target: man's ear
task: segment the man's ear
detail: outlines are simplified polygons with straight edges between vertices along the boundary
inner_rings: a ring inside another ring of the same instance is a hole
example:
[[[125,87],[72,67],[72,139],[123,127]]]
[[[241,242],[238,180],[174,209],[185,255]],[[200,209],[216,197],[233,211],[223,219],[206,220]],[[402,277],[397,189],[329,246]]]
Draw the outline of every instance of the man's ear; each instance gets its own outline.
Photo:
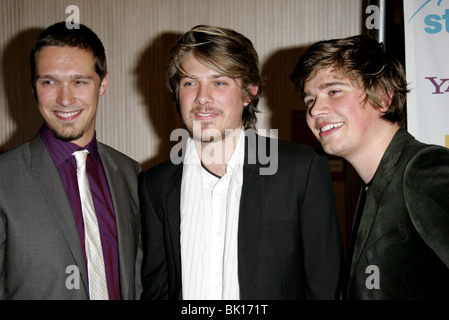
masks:
[[[107,88],[108,82],[109,73],[107,72],[100,85],[100,91],[99,95],[101,96],[105,94]]]
[[[249,83],[248,88],[249,90],[253,96],[256,96],[258,92],[259,88],[259,86],[258,85],[250,84]],[[244,106],[247,106],[252,100],[250,96],[246,96],[244,104]]]
[[[377,91],[378,96],[382,107],[379,110],[384,113],[388,112],[392,103],[393,95],[391,92],[382,90],[383,89],[378,88]]]

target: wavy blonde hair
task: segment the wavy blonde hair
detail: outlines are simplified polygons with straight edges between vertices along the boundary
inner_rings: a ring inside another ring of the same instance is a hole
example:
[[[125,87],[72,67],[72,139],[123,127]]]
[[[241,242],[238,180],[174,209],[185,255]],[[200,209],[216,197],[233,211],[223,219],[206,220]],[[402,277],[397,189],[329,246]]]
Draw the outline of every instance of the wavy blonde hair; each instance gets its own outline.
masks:
[[[177,102],[177,111],[180,112],[179,101],[179,87],[181,78],[187,74],[182,67],[184,57],[189,53],[193,53],[198,60],[207,67],[225,76],[241,80],[243,99],[250,98],[251,102],[243,109],[242,119],[245,129],[251,128],[255,129],[257,118],[256,113],[259,112],[257,108],[258,103],[262,90],[262,79],[259,69],[259,60],[258,55],[251,41],[241,34],[233,30],[209,25],[197,25],[187,32],[177,42],[170,51],[170,56],[166,66],[166,76],[168,86],[173,95],[173,97]],[[251,93],[250,85],[258,85],[258,90],[256,94]]]

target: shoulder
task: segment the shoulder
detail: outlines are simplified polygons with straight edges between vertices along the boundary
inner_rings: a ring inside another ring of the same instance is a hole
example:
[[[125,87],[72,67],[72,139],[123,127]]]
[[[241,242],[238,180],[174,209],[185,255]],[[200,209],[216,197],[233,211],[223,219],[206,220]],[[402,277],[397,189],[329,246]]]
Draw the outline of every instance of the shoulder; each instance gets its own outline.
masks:
[[[419,234],[426,242],[447,265],[449,265],[449,239],[447,232],[449,225],[449,149],[438,146],[426,145],[421,148],[412,156],[407,164],[403,177],[403,189],[407,210],[414,225]]]
[[[45,179],[50,179],[54,176],[49,176],[56,171],[56,166],[52,172],[52,168],[49,165],[53,163],[49,155],[47,160],[37,154],[32,152],[32,147],[30,142],[27,142],[7,152],[0,155],[0,198],[4,199],[10,197],[12,195],[23,194],[24,190],[24,186],[34,186],[35,176],[32,175],[33,169],[39,169],[40,171],[45,172]],[[41,151],[45,151],[44,147]],[[36,158],[33,160],[33,156]],[[35,167],[33,168],[33,162]]]
[[[108,157],[115,162],[117,166],[118,166],[122,169],[127,168],[131,169],[134,171],[139,172],[141,171],[141,167],[139,163],[133,159],[121,152],[105,144],[98,142],[98,149],[101,156],[102,154],[102,158],[106,157],[107,160],[109,160]]]
[[[177,186],[181,184],[182,174],[182,163],[178,164],[174,164],[170,159],[164,162],[154,166],[141,173],[139,177],[139,193],[143,199],[149,196],[155,204],[158,201],[163,201],[166,195]]]
[[[407,177],[411,175],[412,177],[420,172],[425,172],[427,173],[434,172],[434,174],[438,174],[440,169],[443,173],[444,172],[449,169],[449,149],[441,146],[433,145],[429,145],[418,142],[410,145],[407,151],[407,148],[403,149],[406,153],[409,149],[408,161],[406,165],[405,172],[404,176]]]
[[[0,155],[0,171],[3,174],[7,174],[9,175],[20,169],[16,168],[27,166],[25,167],[29,167],[31,162],[31,145],[30,141],[20,145],[13,149]]]
[[[18,159],[18,158],[22,158],[25,155],[30,153],[30,151],[29,142],[27,142],[14,148],[4,153],[0,154],[0,161],[3,163],[10,161],[14,161]]]
[[[262,141],[266,140],[265,141],[266,145],[271,146],[267,149],[273,154],[277,153],[279,157],[279,162],[291,163],[291,162],[299,164],[309,163],[317,159],[323,160],[327,161],[327,157],[325,153],[320,149],[315,148],[311,146],[302,144],[295,142],[265,137],[261,137]],[[258,146],[260,149],[260,141]]]
[[[279,150],[284,153],[288,155],[295,155],[295,156],[299,155],[303,157],[313,157],[317,155],[320,151],[316,149],[311,146],[289,141],[279,140]]]
[[[173,176],[177,171],[181,169],[182,171],[182,163],[176,164],[171,161],[172,160],[167,160],[150,168],[142,173],[142,178],[145,180],[151,180],[156,182],[154,183],[158,183],[155,181],[163,181],[168,179],[169,178],[173,177]]]
[[[150,168],[142,173],[140,178],[141,182],[147,186],[159,186],[160,190],[172,187],[174,183],[181,180],[183,163],[175,164],[171,160],[167,160]],[[154,189],[154,187],[151,188]]]
[[[247,133],[247,143],[250,144],[255,143],[257,149],[261,148],[268,151],[276,151],[272,149],[276,147],[280,154],[287,156],[295,156],[312,157],[316,155],[319,150],[317,150],[311,146],[302,144],[295,142],[277,139],[277,138],[268,137],[257,134],[255,135],[256,139]]]
[[[251,145],[251,140],[248,140],[248,145],[246,148],[246,162],[249,168],[253,168],[256,170],[266,170],[260,167],[267,167],[265,174],[272,175],[274,177],[283,178],[289,176],[298,178],[302,176],[305,180],[312,171],[315,176],[317,172],[322,172],[327,173],[329,170],[329,164],[327,156],[322,152],[308,145],[301,144],[294,142],[265,137],[258,135],[257,143],[256,147]]]
[[[408,209],[411,213],[422,214],[426,215],[430,213],[445,212],[447,217],[449,217],[449,200],[447,196],[449,193],[449,149],[439,146],[423,144],[409,159],[405,167],[403,175],[403,190]]]

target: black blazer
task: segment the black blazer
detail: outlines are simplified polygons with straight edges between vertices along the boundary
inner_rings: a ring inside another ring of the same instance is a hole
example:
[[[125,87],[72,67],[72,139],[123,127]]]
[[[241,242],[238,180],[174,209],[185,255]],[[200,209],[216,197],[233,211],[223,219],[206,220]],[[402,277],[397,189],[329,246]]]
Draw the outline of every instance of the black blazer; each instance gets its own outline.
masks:
[[[336,292],[342,254],[342,248],[334,193],[327,158],[318,154],[310,147],[288,142],[278,141],[278,171],[273,175],[261,175],[259,171],[263,166],[259,161],[252,163],[261,140],[269,146],[275,146],[272,139],[258,136],[257,145],[245,143],[245,160],[239,218],[238,243],[238,274],[241,299],[334,299]],[[182,299],[180,244],[180,197],[182,170],[182,164],[177,165],[167,161],[145,172],[140,181],[139,192],[142,214],[142,232],[144,251],[142,270],[143,288],[142,299]]]
[[[376,172],[366,197],[366,201],[358,230],[353,232],[350,242],[355,242],[354,251],[349,269],[349,278],[344,284],[343,297],[350,299],[449,299],[449,150],[443,147],[427,145],[419,142],[402,128],[396,134],[386,151]]]

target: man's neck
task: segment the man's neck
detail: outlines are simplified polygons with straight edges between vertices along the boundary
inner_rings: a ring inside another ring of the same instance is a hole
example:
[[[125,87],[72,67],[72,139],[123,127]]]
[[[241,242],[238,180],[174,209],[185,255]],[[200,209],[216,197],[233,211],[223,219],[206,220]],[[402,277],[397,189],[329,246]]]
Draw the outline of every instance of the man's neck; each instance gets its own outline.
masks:
[[[239,140],[240,135],[243,131],[239,130],[235,130],[223,139],[217,141],[209,142],[201,142],[201,144],[195,143],[198,153],[200,148],[202,153],[199,153],[202,165],[209,171],[216,176],[221,177],[226,173],[227,163],[231,158],[235,151]]]
[[[373,178],[384,155],[393,138],[396,133],[401,127],[397,124],[390,124],[388,123],[384,130],[377,135],[376,139],[366,144],[366,148],[362,151],[357,153],[352,157],[348,157],[346,160],[351,164],[365,183],[368,184]]]

